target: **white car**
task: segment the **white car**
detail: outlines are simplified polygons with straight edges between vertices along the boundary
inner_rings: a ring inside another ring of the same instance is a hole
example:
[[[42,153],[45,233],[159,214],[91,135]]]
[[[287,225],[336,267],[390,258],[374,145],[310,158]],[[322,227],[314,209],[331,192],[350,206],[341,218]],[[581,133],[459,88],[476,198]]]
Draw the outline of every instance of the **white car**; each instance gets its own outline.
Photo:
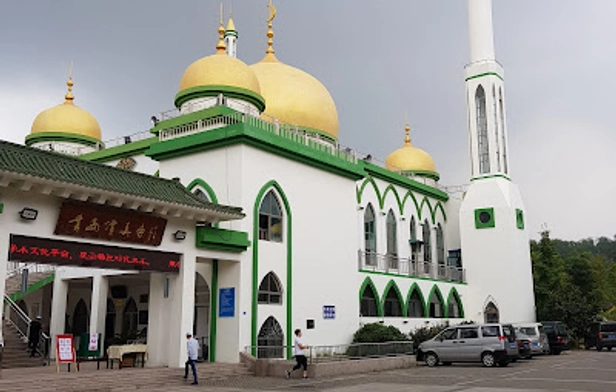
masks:
[[[550,351],[549,343],[547,335],[544,331],[543,327],[541,323],[515,323],[514,326],[516,333],[521,333],[528,336],[531,341],[531,351],[532,355],[548,354]]]

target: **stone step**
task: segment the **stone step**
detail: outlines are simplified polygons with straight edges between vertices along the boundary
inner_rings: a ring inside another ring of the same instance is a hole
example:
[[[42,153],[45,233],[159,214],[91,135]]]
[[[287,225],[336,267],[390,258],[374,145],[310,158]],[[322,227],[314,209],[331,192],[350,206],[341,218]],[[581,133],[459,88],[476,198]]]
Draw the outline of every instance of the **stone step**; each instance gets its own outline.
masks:
[[[28,350],[28,345],[19,334],[13,325],[5,322],[3,325],[3,330],[4,346],[2,364],[2,369],[38,367],[42,367],[45,363],[41,357],[30,358],[30,350]]]

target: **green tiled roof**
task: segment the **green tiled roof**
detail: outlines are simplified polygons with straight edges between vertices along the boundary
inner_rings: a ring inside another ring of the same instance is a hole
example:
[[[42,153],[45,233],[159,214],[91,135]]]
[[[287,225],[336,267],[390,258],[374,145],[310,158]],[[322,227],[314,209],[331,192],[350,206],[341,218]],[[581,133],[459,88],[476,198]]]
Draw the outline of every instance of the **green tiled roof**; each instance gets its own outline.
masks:
[[[178,181],[161,178],[108,166],[53,152],[45,151],[0,140],[0,172],[12,172],[50,180],[83,186],[90,188],[168,203],[243,217],[242,208],[221,205],[202,201],[191,193]]]

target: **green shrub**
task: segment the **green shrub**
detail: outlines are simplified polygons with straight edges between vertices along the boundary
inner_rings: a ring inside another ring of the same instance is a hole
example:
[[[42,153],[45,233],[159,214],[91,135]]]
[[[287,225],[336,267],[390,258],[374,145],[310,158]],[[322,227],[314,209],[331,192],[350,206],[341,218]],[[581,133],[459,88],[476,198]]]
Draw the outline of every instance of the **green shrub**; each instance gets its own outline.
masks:
[[[403,341],[407,341],[410,339],[397,328],[393,326],[388,326],[378,323],[369,323],[371,324],[366,324],[357,331],[356,332],[353,337],[353,343],[375,343],[380,342]]]
[[[413,341],[413,345],[415,350],[418,348],[419,344],[430,339],[431,339],[449,326],[449,322],[443,323],[431,326],[424,326],[416,329],[410,333],[410,337]]]

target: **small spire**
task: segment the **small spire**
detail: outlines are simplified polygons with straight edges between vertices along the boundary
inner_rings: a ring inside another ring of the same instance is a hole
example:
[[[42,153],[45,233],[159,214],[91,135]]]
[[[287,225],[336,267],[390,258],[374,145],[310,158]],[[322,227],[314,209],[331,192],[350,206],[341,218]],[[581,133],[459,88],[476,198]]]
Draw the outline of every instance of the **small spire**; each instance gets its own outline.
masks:
[[[409,145],[411,144],[410,131],[410,127],[407,121],[405,128],[405,145]]]
[[[71,103],[74,99],[73,93],[72,92],[72,88],[74,84],[72,79],[73,73],[73,63],[71,60],[69,71],[69,77],[67,83],[68,90],[65,96],[65,103]]]
[[[273,39],[274,35],[272,22],[274,19],[276,15],[276,9],[274,5],[272,4],[272,0],[269,0],[269,3],[267,7],[270,9],[270,13],[269,17],[267,21],[268,25],[268,29],[267,34],[268,40],[267,45],[268,43],[268,49],[266,50],[266,54],[270,54],[274,55],[275,51],[273,47]]]
[[[230,7],[229,16],[229,18],[226,29],[227,32],[236,30],[235,27],[233,19],[232,8],[232,4],[228,7]]]
[[[219,36],[219,41],[216,47],[218,54],[221,54],[226,53],[226,46],[224,42],[224,38],[225,30],[223,26],[223,5],[221,2],[220,7],[220,22],[218,30]]]

